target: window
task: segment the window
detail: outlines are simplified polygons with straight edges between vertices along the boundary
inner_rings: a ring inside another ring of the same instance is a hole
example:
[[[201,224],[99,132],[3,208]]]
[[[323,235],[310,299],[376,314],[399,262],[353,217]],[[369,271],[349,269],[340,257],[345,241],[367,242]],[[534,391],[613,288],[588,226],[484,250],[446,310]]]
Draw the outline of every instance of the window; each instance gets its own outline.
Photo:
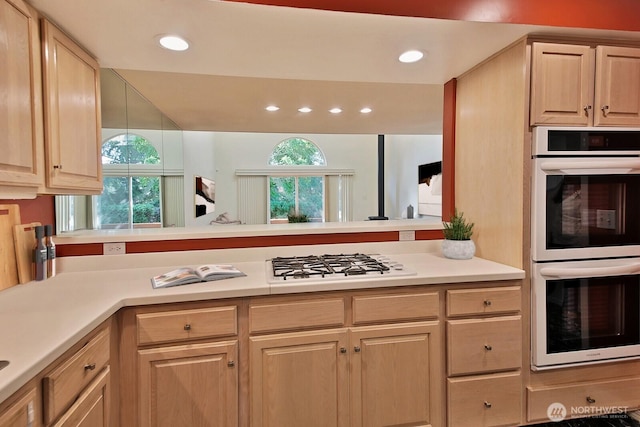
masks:
[[[94,212],[93,224],[95,228],[103,229],[120,228],[161,227],[161,180],[162,168],[159,154],[153,144],[141,136],[127,133],[118,135],[104,142],[102,146],[102,158],[104,177],[103,194],[93,198]]]
[[[303,138],[289,138],[279,143],[274,149],[268,163],[273,166],[308,166],[308,168],[301,168],[299,174],[269,177],[269,217],[270,223],[302,222],[325,222],[325,177],[320,171],[314,176],[313,167],[326,166],[326,161],[320,149],[312,142]]]

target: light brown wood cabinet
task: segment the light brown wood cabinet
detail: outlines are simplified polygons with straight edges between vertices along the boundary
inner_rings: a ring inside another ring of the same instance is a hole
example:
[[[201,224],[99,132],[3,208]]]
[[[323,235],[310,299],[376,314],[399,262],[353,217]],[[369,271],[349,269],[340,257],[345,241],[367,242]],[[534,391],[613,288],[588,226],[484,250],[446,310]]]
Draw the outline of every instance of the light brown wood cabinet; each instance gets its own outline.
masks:
[[[0,150],[3,154],[0,160],[0,191],[10,194],[13,189],[17,193],[23,191],[35,193],[36,189],[44,183],[43,157],[42,87],[39,28],[37,12],[21,0],[0,0],[0,36],[5,42],[0,44],[0,63],[4,71],[0,74],[0,93],[3,100],[0,104]]]
[[[264,299],[249,306],[250,333],[270,331],[268,335],[250,336],[250,387],[250,418],[252,427],[275,425],[334,426],[442,425],[442,358],[441,325],[437,320],[415,321],[438,318],[438,293],[408,293],[403,293],[318,299],[308,298],[299,300],[295,297],[271,303]],[[275,334],[274,320],[285,330],[294,327],[288,322],[264,314],[285,313],[289,310],[305,328],[325,328]],[[351,305],[353,319],[346,321],[346,305]],[[354,326],[354,323],[368,323],[368,326]],[[334,329],[326,329],[326,325],[334,325]],[[394,322],[385,324],[371,323]]]
[[[41,401],[38,397],[36,388],[31,388],[21,397],[14,403],[9,406],[6,410],[0,412],[0,427],[24,427],[28,426],[33,427],[38,427],[42,426],[42,422],[39,409]]]
[[[121,315],[123,327],[121,338],[122,371],[127,378],[122,378],[120,390],[121,411],[118,426],[146,427],[175,426],[181,425],[233,427],[239,424],[239,372],[238,305],[226,302],[204,304],[182,304],[159,307],[146,307],[126,309]]]
[[[44,111],[46,158],[46,185],[49,190],[79,190],[87,192],[100,193],[102,189],[100,89],[99,66],[96,60],[59,29],[47,20],[42,19],[44,94]]]
[[[640,126],[640,49],[614,46],[600,46],[593,48],[587,45],[574,45],[536,42],[532,45],[530,125],[619,126]]]
[[[22,0],[0,0],[0,36],[7,41],[0,46],[0,60],[4,70],[0,77],[0,92],[4,101],[0,104],[0,150],[4,153],[0,162],[0,194],[8,198],[33,197],[37,194],[99,194],[102,190],[100,94],[99,69],[97,61],[77,44]]]
[[[83,346],[74,353],[58,362],[53,368],[45,374],[42,380],[43,396],[43,416],[45,425],[59,427],[82,426],[109,427],[111,422],[110,389],[110,354],[111,328],[105,328],[85,342]]]
[[[238,340],[222,342],[190,344],[186,345],[145,349],[138,350],[139,382],[139,410],[140,418],[138,426],[142,427],[177,426],[207,426],[232,427],[238,425],[238,378],[236,365],[238,356]]]
[[[521,290],[519,286],[509,286],[451,290],[446,291],[447,309],[447,359],[448,363],[447,398],[447,420],[450,427],[480,426],[485,427],[516,425],[520,424],[522,407],[522,347]]]

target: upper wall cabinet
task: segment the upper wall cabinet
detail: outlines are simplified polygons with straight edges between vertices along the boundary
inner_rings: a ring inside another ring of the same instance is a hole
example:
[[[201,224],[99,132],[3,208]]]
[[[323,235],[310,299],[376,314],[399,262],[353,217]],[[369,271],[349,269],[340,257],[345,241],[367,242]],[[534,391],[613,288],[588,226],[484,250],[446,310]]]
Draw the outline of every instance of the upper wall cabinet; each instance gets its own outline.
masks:
[[[102,169],[100,151],[101,130],[99,65],[96,60],[92,57],[50,22],[43,20],[42,30],[43,44],[44,108],[46,159],[46,183],[51,193],[60,190],[80,190],[86,193],[91,192],[100,193],[102,189]]]
[[[595,49],[589,46],[545,43],[533,43],[532,49],[530,125],[640,126],[640,49],[606,46],[600,46]]]
[[[599,110],[594,117],[594,125],[609,125],[640,126],[640,48],[629,48],[606,46],[599,46],[596,50],[596,73],[597,79],[595,85],[595,107]]]
[[[40,44],[37,13],[21,0],[0,0],[0,62],[3,70],[0,74],[0,150],[3,154],[0,158],[0,186],[7,186],[11,187],[7,193],[24,191],[26,188],[35,193],[37,187],[43,184],[42,157],[43,145],[42,122],[42,102]]]

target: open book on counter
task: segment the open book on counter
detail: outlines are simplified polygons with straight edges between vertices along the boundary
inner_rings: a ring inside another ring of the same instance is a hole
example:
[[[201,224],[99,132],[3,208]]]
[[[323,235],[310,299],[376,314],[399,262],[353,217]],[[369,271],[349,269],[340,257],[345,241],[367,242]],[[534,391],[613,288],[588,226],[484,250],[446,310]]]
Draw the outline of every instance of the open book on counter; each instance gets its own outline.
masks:
[[[210,281],[226,279],[236,277],[245,276],[245,274],[230,264],[211,264],[209,265],[204,265],[194,268],[180,268],[152,278],[151,281],[153,288],[163,288],[193,283]]]

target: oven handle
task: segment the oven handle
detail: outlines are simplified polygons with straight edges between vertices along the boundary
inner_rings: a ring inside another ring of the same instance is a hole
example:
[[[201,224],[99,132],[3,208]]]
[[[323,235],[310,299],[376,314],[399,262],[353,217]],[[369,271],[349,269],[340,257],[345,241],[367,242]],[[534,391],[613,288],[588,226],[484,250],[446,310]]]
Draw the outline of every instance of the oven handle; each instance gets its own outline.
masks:
[[[540,268],[540,275],[547,277],[567,278],[590,277],[594,277],[620,275],[640,273],[640,263],[634,263],[625,265],[612,267],[573,268],[551,267]]]
[[[611,160],[601,159],[597,161],[579,162],[575,162],[564,160],[555,160],[545,161],[540,164],[540,168],[544,171],[555,171],[564,172],[573,171],[574,173],[577,171],[596,170],[601,173],[627,174],[631,172],[640,170],[640,160],[632,159],[617,159]]]

